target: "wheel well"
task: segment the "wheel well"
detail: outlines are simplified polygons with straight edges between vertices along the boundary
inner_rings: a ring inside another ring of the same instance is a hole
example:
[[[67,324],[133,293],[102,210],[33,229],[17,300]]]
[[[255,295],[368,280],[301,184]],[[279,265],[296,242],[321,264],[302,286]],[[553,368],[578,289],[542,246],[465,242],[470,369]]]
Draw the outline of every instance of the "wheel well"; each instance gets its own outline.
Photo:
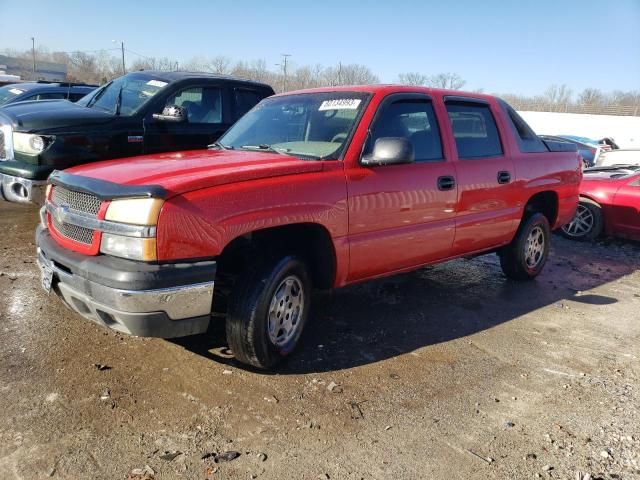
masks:
[[[268,255],[282,253],[289,253],[298,255],[304,259],[309,267],[314,286],[323,289],[327,289],[333,286],[336,270],[336,256],[331,236],[324,226],[312,223],[301,223],[259,230],[249,233],[235,239],[226,246],[218,258],[218,272],[222,277],[229,276],[235,276],[245,268],[251,268],[251,264],[261,257]]]
[[[557,193],[550,191],[546,191],[535,194],[531,197],[524,208],[525,216],[535,213],[541,213],[546,216],[550,226],[553,228],[557,219],[559,202]]]

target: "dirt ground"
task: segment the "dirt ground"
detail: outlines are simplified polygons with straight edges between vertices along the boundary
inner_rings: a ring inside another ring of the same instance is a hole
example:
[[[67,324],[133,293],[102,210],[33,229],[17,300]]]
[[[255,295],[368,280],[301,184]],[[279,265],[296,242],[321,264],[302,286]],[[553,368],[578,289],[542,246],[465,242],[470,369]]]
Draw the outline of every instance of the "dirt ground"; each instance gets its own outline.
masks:
[[[314,311],[300,351],[278,372],[262,373],[244,369],[229,357],[220,327],[212,335],[173,341],[127,337],[102,328],[72,314],[55,296],[48,296],[39,288],[33,233],[37,218],[36,208],[0,203],[0,403],[0,479],[477,479],[631,479],[640,477],[640,245],[616,241],[582,245],[554,236],[552,257],[542,276],[527,285],[505,280],[494,256],[458,261],[314,296]]]

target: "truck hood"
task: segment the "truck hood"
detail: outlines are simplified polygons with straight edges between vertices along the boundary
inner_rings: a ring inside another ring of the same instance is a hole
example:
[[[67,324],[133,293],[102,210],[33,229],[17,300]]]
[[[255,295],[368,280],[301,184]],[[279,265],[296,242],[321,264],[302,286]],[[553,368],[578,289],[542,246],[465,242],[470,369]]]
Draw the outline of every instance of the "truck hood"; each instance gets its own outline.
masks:
[[[114,183],[122,185],[135,186],[150,185],[163,187],[169,197],[195,190],[226,184],[272,177],[321,171],[323,167],[323,161],[302,160],[295,157],[275,153],[242,151],[197,150],[191,151],[166,153],[113,160],[84,165],[65,170],[66,173]]]
[[[58,129],[79,126],[97,125],[106,123],[113,119],[113,115],[95,108],[87,108],[65,100],[46,100],[42,101],[29,101],[10,104],[0,108],[0,114],[8,118],[15,131],[34,133],[43,133],[54,132]]]

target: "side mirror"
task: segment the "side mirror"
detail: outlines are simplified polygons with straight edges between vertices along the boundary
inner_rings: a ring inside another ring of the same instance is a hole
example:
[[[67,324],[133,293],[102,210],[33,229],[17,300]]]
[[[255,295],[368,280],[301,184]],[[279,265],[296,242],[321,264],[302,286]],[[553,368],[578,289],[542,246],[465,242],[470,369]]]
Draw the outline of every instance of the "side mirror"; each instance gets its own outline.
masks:
[[[177,123],[180,122],[184,122],[188,121],[188,117],[186,109],[180,106],[172,105],[168,105],[170,106],[165,106],[161,114],[153,114],[152,117],[156,120],[160,121],[173,122]]]
[[[381,137],[376,140],[372,153],[363,157],[360,163],[365,166],[377,166],[399,164],[410,163],[414,162],[414,151],[411,143],[406,137]]]

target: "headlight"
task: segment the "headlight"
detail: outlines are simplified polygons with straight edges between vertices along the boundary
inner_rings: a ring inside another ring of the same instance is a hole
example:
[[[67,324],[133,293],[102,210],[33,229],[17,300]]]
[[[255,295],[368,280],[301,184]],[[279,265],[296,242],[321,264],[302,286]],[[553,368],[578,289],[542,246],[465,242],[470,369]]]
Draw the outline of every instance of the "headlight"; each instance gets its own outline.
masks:
[[[107,233],[103,233],[100,248],[101,253],[134,260],[149,261],[153,261],[157,259],[156,252],[156,238],[140,238],[117,235]]]
[[[115,222],[138,225],[153,226],[157,224],[158,217],[164,200],[153,198],[140,198],[136,199],[129,199],[115,200],[111,201],[108,207],[105,218],[106,220]]]
[[[17,132],[13,132],[13,145],[14,151],[33,155],[38,154],[45,150],[52,140],[52,137]]]

